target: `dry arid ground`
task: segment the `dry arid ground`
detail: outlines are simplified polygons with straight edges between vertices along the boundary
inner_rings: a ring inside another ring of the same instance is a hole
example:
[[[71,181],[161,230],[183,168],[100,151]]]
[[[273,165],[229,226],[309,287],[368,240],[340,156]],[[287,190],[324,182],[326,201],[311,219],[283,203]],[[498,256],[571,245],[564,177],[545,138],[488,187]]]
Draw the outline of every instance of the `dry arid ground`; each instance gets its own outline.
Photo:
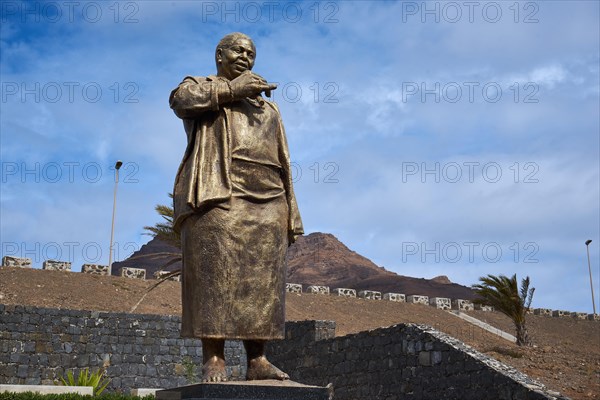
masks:
[[[558,391],[574,399],[600,399],[600,322],[561,318],[529,316],[529,330],[535,344],[533,348],[521,348],[445,312],[427,306],[306,294],[294,294],[287,297],[287,320],[336,320],[338,336],[408,322],[428,324],[527,374],[543,383],[551,389]],[[44,307],[107,311],[130,312],[155,281],[142,281],[110,276],[101,276],[70,272],[60,272],[29,269],[0,268],[0,304],[18,304]],[[135,313],[164,314],[181,314],[180,283],[169,281],[162,284],[148,294],[136,309]],[[510,333],[514,330],[509,319],[498,313],[473,312],[472,315]]]

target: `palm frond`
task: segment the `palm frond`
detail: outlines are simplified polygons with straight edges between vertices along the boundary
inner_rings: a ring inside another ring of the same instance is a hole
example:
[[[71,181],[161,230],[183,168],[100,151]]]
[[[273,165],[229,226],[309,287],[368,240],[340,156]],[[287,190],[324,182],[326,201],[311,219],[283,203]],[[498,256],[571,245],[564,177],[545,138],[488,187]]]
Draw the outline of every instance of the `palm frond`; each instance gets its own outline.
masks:
[[[511,318],[517,330],[517,344],[530,344],[525,327],[525,318],[526,312],[531,304],[535,288],[529,288],[530,284],[529,277],[524,278],[521,282],[521,288],[518,287],[516,274],[509,278],[503,275],[495,276],[490,274],[485,277],[479,277],[480,284],[471,285],[475,292],[480,297],[475,301],[480,304],[487,304]]]
[[[155,206],[155,209],[160,216],[164,219],[164,222],[157,223],[153,226],[144,226],[145,234],[152,236],[162,241],[178,248],[181,248],[181,241],[179,233],[175,232],[174,227],[174,210],[172,202],[170,206],[160,204]],[[173,195],[169,192],[169,196],[172,200]]]
[[[169,206],[160,204],[155,206],[155,210],[165,221],[157,223],[153,226],[145,226],[143,230],[146,230],[145,234],[149,235],[175,247],[181,250],[181,238],[179,233],[174,230],[174,210],[173,205]],[[174,264],[182,260],[182,253],[162,252],[148,255],[142,255],[131,257],[128,260],[134,260],[142,258],[153,260],[160,258],[168,258],[168,261],[161,266],[161,271]],[[148,294],[160,284],[173,277],[181,274],[181,270],[177,270],[169,273],[148,288],[136,304],[132,308],[129,312],[134,312]],[[173,194],[169,192],[169,197],[173,200]]]

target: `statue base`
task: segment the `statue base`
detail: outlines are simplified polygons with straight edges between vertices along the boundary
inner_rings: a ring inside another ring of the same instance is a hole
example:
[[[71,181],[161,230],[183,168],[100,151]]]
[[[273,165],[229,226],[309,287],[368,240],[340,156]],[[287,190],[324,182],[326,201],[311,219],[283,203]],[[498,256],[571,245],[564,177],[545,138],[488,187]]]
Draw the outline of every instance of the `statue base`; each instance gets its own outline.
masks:
[[[256,399],[267,400],[329,400],[333,399],[333,389],[331,385],[324,387],[305,385],[288,380],[284,381],[270,380],[263,380],[259,381],[239,381],[219,383],[206,383],[184,386],[171,389],[161,390],[156,392],[156,400],[163,400],[252,400]]]

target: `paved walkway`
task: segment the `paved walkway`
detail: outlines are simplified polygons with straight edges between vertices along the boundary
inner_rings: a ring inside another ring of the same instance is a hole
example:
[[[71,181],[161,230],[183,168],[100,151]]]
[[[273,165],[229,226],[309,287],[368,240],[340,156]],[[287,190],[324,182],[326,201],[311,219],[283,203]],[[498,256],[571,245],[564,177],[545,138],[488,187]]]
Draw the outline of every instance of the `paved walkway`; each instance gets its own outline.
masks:
[[[458,311],[450,310],[449,313],[466,321],[485,330],[511,342],[516,343],[516,337],[499,329],[480,320],[470,316],[465,313]]]

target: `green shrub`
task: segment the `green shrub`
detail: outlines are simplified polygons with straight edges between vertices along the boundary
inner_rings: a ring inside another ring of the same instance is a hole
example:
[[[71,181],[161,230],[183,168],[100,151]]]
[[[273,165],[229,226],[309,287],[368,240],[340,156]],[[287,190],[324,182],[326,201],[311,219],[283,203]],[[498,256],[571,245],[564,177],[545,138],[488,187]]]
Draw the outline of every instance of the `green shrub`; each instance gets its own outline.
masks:
[[[89,386],[93,387],[93,392],[95,396],[101,394],[110,382],[110,379],[104,376],[105,372],[104,370],[100,369],[90,374],[89,368],[86,368],[78,373],[77,379],[74,376],[73,371],[68,371],[65,379],[64,377],[60,377],[60,381],[56,383],[57,385],[72,386]]]

